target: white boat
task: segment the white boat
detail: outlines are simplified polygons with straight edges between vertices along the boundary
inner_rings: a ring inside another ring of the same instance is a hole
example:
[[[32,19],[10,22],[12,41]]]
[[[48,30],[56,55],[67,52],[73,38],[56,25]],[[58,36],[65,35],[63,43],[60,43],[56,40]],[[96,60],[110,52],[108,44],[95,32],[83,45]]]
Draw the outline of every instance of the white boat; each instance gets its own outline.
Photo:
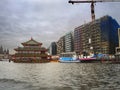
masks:
[[[9,61],[9,59],[0,59],[0,61]]]

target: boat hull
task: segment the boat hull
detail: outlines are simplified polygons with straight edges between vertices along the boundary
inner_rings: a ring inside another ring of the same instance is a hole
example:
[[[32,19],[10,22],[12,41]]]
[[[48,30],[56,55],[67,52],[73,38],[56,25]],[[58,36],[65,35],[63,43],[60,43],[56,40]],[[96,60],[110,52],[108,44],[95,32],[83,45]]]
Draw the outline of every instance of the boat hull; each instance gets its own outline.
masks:
[[[80,63],[80,60],[75,60],[71,61],[59,60],[60,63]]]
[[[95,58],[80,58],[79,60],[82,62],[92,62],[99,61]]]

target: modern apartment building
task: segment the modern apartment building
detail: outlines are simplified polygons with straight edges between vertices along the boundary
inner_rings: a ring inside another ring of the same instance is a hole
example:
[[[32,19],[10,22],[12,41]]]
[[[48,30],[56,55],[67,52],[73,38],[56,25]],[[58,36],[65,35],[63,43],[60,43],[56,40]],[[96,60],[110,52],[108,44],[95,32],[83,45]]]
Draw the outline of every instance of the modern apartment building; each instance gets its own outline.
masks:
[[[117,24],[116,20],[109,16],[105,16],[101,18],[96,20],[93,22],[88,23],[80,26],[76,28],[75,27],[74,34],[74,48],[76,52],[80,53],[84,51],[89,52],[98,53],[113,54],[115,53],[115,47],[119,46],[118,45],[118,28],[120,27],[118,23]]]
[[[74,48],[73,39],[73,34],[74,33],[70,32],[66,34],[65,37],[65,52],[73,52]]]
[[[120,28],[118,28],[118,33],[119,45],[117,48],[116,46],[116,54],[118,54],[120,56]]]
[[[52,42],[49,48],[49,51],[50,55],[56,55],[57,53],[57,46],[56,42]]]
[[[82,46],[82,41],[81,43],[82,39],[82,27],[84,26],[80,26],[80,27],[75,28],[74,33],[74,48],[75,52],[79,54],[83,49]]]
[[[64,36],[60,38],[57,42],[57,54],[59,55],[61,53],[65,52],[65,37]]]

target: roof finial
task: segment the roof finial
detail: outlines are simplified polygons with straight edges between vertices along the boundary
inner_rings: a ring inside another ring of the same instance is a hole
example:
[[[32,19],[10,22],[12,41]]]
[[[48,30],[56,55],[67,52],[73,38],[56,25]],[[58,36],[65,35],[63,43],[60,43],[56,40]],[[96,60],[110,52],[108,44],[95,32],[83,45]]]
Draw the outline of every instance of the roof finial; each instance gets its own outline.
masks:
[[[32,40],[33,40],[32,36],[31,39]]]

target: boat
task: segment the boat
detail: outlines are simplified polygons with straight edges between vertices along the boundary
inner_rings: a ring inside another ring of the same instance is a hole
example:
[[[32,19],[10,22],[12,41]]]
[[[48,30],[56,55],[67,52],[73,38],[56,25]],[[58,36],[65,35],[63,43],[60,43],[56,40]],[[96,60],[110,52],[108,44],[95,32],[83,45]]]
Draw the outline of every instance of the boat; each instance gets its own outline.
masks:
[[[95,54],[91,54],[91,55],[83,57],[84,56],[80,57],[79,56],[79,60],[82,62],[92,62],[97,61],[97,55]]]
[[[98,53],[100,54],[94,54],[83,58],[79,58],[81,62],[96,62],[105,61],[109,61],[109,55],[108,54],[104,54]]]
[[[59,62],[62,63],[77,63],[81,61],[77,58],[77,56],[75,52],[68,52],[66,53],[61,53],[60,55]]]
[[[90,62],[97,61],[97,59],[93,57],[88,57],[90,58],[80,58],[78,59],[82,62]]]
[[[12,54],[12,59],[13,57],[12,61],[16,63],[43,63],[50,62],[50,57],[52,56],[48,55],[47,50],[45,47],[42,47],[42,43],[40,42],[38,42],[32,38],[31,39],[25,42],[21,43],[23,46],[22,47],[18,47],[14,49],[16,52],[13,56]]]
[[[0,59],[0,61],[9,61],[9,59]]]

